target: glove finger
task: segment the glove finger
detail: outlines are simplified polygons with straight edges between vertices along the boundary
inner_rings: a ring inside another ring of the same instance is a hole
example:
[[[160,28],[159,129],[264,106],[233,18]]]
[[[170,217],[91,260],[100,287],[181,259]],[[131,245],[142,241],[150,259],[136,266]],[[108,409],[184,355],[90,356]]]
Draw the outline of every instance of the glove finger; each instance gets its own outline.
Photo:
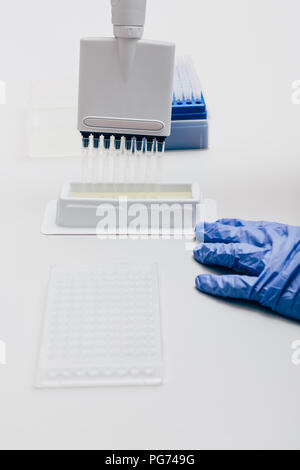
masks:
[[[227,225],[235,227],[244,227],[261,228],[269,224],[269,222],[261,221],[251,221],[234,218],[225,218],[217,220],[217,223],[220,223],[224,225]]]
[[[251,300],[252,291],[257,280],[256,277],[247,276],[231,275],[220,276],[208,274],[204,274],[196,277],[196,286],[198,290],[202,292],[207,294],[225,298],[240,299],[247,300]]]
[[[197,261],[205,265],[222,266],[250,275],[259,276],[265,268],[265,258],[269,252],[269,250],[256,247],[252,245],[236,243],[224,244],[215,243],[211,244],[206,243],[195,248],[194,252],[194,256]]]
[[[217,220],[217,223],[224,224],[222,225],[227,225],[237,227],[245,226],[245,222],[239,219],[228,218],[225,218]]]
[[[237,227],[229,225],[224,225],[218,222],[213,223],[207,223],[201,224],[196,227],[196,236],[199,241],[210,243],[244,243],[253,244],[257,246],[262,247],[267,243],[266,235],[265,231],[261,228],[255,227]]]

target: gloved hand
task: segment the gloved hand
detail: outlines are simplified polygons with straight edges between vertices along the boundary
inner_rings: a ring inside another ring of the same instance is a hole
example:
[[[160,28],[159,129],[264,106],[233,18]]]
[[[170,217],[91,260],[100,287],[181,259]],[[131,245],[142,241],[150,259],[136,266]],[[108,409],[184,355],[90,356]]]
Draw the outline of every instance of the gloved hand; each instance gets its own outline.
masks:
[[[197,239],[205,242],[194,250],[194,258],[202,264],[227,267],[240,274],[225,275],[223,276],[204,274],[197,277],[196,286],[201,292],[221,297],[255,301],[281,315],[300,320],[300,227],[289,226],[268,222],[250,222],[232,219],[224,219],[211,224],[202,224],[196,227],[196,233]]]

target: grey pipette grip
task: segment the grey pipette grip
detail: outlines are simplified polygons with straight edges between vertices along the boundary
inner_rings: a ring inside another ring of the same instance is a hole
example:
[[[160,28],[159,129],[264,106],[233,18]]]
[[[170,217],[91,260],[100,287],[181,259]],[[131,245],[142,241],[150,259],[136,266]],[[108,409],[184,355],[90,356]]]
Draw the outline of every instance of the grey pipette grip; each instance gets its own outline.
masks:
[[[142,37],[145,22],[146,12],[146,6],[147,0],[111,0],[112,10],[112,23],[114,26],[114,33],[116,37],[130,38],[134,38],[138,39]]]

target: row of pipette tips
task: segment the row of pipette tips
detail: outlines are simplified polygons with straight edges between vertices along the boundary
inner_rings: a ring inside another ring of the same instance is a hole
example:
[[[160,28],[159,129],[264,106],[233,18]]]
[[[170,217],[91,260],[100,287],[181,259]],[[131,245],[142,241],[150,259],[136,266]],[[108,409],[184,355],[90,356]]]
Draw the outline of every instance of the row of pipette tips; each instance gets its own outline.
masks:
[[[202,89],[200,81],[196,70],[191,57],[187,56],[177,57],[176,64],[174,82],[174,94],[173,98],[175,102],[188,101],[194,100],[200,104],[202,96]]]
[[[113,135],[97,134],[89,135],[83,134],[82,141],[83,148],[89,148],[91,144],[95,149],[99,148],[103,150],[117,150],[117,151],[134,153],[138,152],[145,153],[163,153],[165,150],[165,138],[161,137],[125,136],[120,137]]]
[[[158,182],[161,180],[163,169],[163,158],[165,146],[163,142],[161,149],[158,148],[158,142],[153,140],[150,147],[146,138],[141,141],[132,138],[130,147],[126,143],[130,142],[124,137],[121,138],[120,145],[116,145],[116,138],[110,135],[109,142],[109,146],[104,136],[83,137],[82,154],[82,183],[111,182],[138,182],[147,183],[151,181]]]

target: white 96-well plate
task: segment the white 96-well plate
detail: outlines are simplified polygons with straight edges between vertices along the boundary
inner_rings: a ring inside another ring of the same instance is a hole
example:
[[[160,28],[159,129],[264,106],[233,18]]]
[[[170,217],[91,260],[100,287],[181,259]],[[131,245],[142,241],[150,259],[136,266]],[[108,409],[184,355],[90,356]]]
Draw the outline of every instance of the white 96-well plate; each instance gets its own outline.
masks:
[[[56,267],[51,270],[36,385],[40,388],[59,387],[75,387],[141,385],[160,385],[163,381],[163,360],[158,276],[156,265],[137,265],[121,264],[108,266],[71,268]]]

